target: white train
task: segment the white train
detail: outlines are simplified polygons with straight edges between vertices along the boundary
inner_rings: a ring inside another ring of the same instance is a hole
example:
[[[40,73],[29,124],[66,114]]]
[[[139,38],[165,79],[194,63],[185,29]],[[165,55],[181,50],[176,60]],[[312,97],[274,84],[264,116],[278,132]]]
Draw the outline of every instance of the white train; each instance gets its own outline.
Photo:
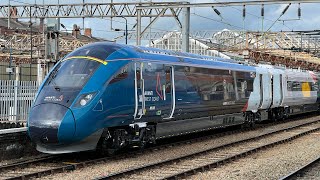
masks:
[[[319,100],[318,96],[319,92],[318,87],[318,79],[319,75],[311,71],[303,71],[291,69],[284,69],[278,68],[268,65],[259,65],[256,68],[256,76],[253,85],[254,86],[253,91],[249,99],[247,108],[246,110],[248,114],[252,113],[250,121],[257,120],[276,119],[281,119],[289,115],[302,113],[312,111],[317,111],[319,107]]]

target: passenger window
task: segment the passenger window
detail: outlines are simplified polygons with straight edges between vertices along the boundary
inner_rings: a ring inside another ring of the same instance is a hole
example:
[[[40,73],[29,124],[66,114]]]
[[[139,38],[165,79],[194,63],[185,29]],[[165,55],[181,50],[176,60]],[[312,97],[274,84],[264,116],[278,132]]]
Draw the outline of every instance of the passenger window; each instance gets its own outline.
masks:
[[[292,91],[292,83],[293,82],[289,81],[287,83],[287,89],[288,91]]]
[[[252,74],[253,73],[245,72],[236,72],[236,82],[238,94],[240,99],[248,98],[253,91],[253,87],[254,77]]]
[[[301,83],[299,82],[292,82],[292,91],[301,91],[302,90],[301,87]]]
[[[312,87],[312,91],[318,91],[318,86],[317,82],[310,82],[310,87]]]
[[[318,84],[313,82],[301,82],[291,81],[287,81],[287,90],[290,91],[318,91]]]

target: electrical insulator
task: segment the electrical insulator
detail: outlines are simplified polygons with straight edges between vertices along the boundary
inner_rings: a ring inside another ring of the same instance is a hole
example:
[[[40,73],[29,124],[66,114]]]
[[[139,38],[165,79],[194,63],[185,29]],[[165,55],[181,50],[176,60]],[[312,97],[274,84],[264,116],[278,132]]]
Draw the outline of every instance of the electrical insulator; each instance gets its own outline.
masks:
[[[214,9],[215,13],[219,16],[222,14],[215,8]]]
[[[291,4],[290,2],[282,12],[282,15],[286,13],[286,12],[289,8]]]
[[[301,11],[300,2],[299,4],[298,11],[298,16],[300,20],[301,17]]]
[[[246,15],[246,7],[247,6],[243,5],[243,12],[242,15],[244,19]]]
[[[261,11],[261,17],[264,17],[264,4],[262,4]]]
[[[56,37],[55,33],[51,33],[50,35],[51,39],[55,39]]]

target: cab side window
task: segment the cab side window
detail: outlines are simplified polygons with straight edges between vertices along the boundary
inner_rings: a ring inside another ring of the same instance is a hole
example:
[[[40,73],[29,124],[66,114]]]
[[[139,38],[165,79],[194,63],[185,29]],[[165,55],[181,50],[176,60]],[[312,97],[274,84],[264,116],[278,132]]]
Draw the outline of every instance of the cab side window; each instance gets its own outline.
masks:
[[[128,65],[126,65],[117,72],[112,79],[109,84],[110,84],[121,81],[122,80],[128,77]]]

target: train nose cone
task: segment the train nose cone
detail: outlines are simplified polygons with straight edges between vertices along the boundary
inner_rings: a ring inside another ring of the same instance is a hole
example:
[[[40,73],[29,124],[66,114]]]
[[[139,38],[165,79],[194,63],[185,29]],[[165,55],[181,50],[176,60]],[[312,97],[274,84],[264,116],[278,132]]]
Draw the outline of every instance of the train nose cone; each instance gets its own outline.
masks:
[[[34,107],[31,111],[29,118],[28,125],[28,129],[29,135],[32,140],[37,143],[46,144],[60,144],[72,139],[75,132],[75,123],[74,118],[71,111],[67,107],[57,104],[53,104],[47,103],[49,104],[41,104]],[[67,130],[64,128],[68,128]]]

